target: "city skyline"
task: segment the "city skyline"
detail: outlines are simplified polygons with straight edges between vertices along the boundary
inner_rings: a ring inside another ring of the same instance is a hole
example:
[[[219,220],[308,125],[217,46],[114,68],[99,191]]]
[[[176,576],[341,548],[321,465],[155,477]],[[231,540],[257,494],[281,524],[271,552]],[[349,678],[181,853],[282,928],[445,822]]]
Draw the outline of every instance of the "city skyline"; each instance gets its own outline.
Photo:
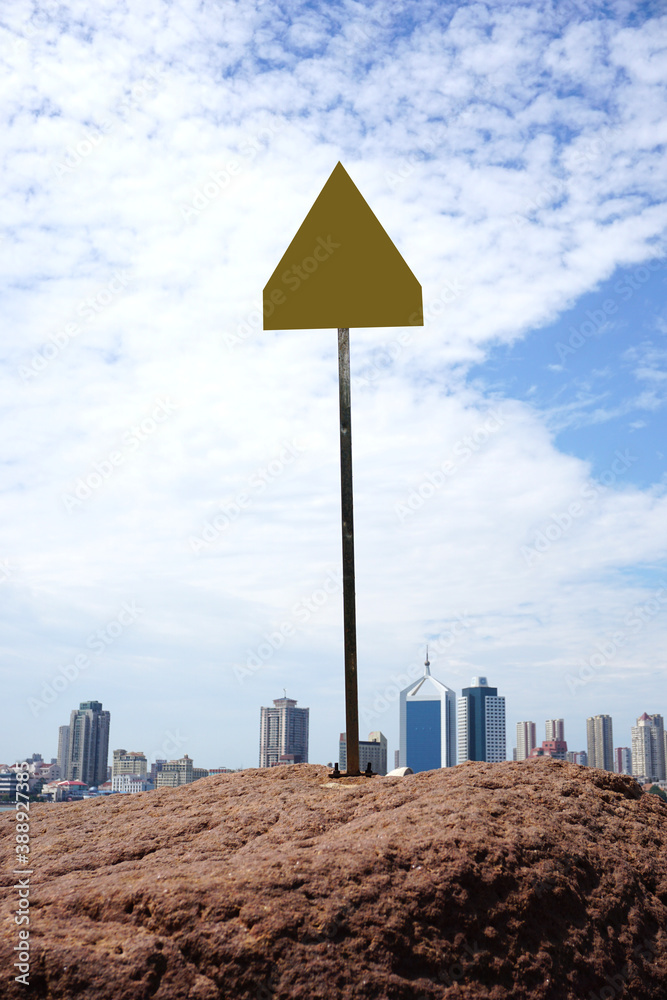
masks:
[[[667,738],[661,713],[641,713],[630,733],[614,735],[613,719],[601,714],[586,719],[587,738],[583,746],[558,739],[549,741],[549,737],[560,738],[566,733],[567,719],[544,718],[544,741],[540,742],[535,721],[524,721],[516,724],[514,738],[506,739],[506,760],[526,759],[518,754],[526,735],[534,748],[533,753],[528,750],[527,756],[546,752],[555,757],[600,767],[606,751],[608,769],[616,772],[620,761],[625,761],[621,773],[642,774],[636,769],[639,750],[638,726],[651,726],[651,734],[642,741],[642,752],[652,761],[655,780],[664,780],[667,758]],[[270,752],[264,757],[277,763],[284,752],[292,755],[281,762],[298,762],[309,754],[309,723],[310,709],[306,707],[296,708],[297,700],[284,697],[273,700],[273,709],[260,708],[260,766],[272,766],[261,762],[262,747],[268,738]],[[70,712],[70,721],[95,714],[105,719],[104,737],[107,741],[108,765],[114,764],[119,753],[128,762],[135,757],[151,765],[151,771],[155,770],[155,761],[175,763],[184,758],[192,760],[186,752],[176,752],[178,745],[166,756],[115,748],[110,741],[110,712],[102,710],[102,703],[89,700]],[[70,726],[60,726],[58,730],[58,754],[52,757],[60,764],[63,760],[62,778],[70,780],[79,778],[71,769]],[[415,683],[411,683],[404,692],[419,690],[426,678],[442,692],[444,702],[453,701],[458,705],[463,701],[453,691],[431,676],[428,652],[426,663],[422,666],[423,676]],[[369,740],[381,741],[388,770],[389,758],[400,757],[400,739],[394,747],[383,732],[376,731],[369,734]],[[233,770],[256,767],[257,763],[232,765],[223,751],[205,768],[212,773],[228,769]],[[495,735],[500,738],[505,709],[504,698],[493,696]],[[481,691],[485,699],[498,688],[490,688],[486,677],[475,677],[472,687],[463,688],[462,694]],[[463,717],[454,708],[456,742],[453,764],[462,763],[458,750],[461,738]],[[336,749],[317,760],[309,759],[312,763],[328,764],[341,755],[345,733],[340,733]],[[379,760],[376,749],[367,752],[368,759]],[[285,726],[286,713],[295,715]],[[301,749],[294,741],[295,733],[301,741]],[[130,773],[129,766],[123,766],[120,773]],[[7,759],[4,764],[11,767],[15,760]],[[269,739],[270,719],[273,724],[272,735]],[[292,732],[292,745],[285,737]],[[628,746],[623,746],[623,735],[627,737]],[[400,717],[400,701],[396,712]],[[450,714],[443,708],[444,718]]]

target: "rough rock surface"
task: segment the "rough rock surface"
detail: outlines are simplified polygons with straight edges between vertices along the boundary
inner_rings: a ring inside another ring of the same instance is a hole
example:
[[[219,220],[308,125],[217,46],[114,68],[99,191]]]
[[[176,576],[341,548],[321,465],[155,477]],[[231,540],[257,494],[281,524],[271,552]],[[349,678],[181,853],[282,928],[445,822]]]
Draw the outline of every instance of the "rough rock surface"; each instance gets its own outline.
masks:
[[[519,1000],[608,1000],[615,997],[664,1000],[667,995],[667,806],[656,796],[643,793],[632,778],[546,759],[517,763],[471,764],[400,778],[345,779],[332,783],[324,766],[299,765],[213,776],[184,788],[31,808],[31,986],[13,983],[16,936],[12,818],[0,816],[3,886],[1,996],[106,1000],[219,1000],[336,1000],[340,998]]]

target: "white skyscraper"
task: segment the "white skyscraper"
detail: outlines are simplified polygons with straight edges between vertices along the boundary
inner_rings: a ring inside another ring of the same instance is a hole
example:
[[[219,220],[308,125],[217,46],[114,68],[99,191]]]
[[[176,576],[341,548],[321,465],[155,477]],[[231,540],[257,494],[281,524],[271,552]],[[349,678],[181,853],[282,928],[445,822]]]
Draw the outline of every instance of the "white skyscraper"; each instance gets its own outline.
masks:
[[[456,719],[455,692],[431,675],[427,649],[424,676],[400,692],[400,734],[399,767],[411,767],[413,773],[444,767],[454,766],[456,762]]]
[[[599,715],[587,718],[587,748],[588,766],[607,770],[614,771],[613,739],[613,729],[612,720],[609,715]]]
[[[516,760],[521,761],[527,759],[533,749],[536,745],[536,726],[534,722],[530,721],[523,721],[516,724]]]
[[[564,719],[552,719],[545,722],[545,741],[565,741],[564,730]]]
[[[644,713],[637,720],[637,725],[632,728],[632,772],[635,777],[644,777],[650,781],[658,781],[665,780],[665,746],[663,717],[659,715],[650,715]]]

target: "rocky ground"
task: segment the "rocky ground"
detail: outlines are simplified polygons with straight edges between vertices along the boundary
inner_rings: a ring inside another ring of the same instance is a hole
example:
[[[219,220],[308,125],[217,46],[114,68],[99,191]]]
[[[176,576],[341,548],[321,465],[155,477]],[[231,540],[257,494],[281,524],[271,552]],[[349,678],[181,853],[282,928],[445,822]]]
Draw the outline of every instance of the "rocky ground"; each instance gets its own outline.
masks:
[[[29,987],[13,982],[17,937],[13,819],[0,815],[3,887],[0,996],[97,1000],[292,1000],[363,998],[475,1000],[612,1000],[664,1000],[667,995],[667,804],[644,792],[631,778],[543,758],[521,763],[471,764],[406,777],[330,780],[326,767],[300,765],[214,776],[184,788],[31,808],[30,940],[32,956]]]

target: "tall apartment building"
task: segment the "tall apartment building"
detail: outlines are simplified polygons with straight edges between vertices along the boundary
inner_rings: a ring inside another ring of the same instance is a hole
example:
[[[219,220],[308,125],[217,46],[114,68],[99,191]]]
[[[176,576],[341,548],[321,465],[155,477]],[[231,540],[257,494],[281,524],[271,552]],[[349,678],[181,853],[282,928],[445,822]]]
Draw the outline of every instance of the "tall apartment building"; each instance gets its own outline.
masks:
[[[650,715],[645,713],[637,719],[637,725],[632,728],[632,774],[636,777],[644,777],[650,781],[664,781],[666,777],[665,770],[665,738],[663,717],[658,714]]]
[[[516,724],[516,751],[514,759],[518,761],[525,760],[530,754],[536,745],[536,726],[534,722],[530,721],[524,721]]]
[[[615,748],[614,753],[614,769],[616,773],[623,774],[632,774],[632,757],[630,748],[623,747],[625,748]]]
[[[565,741],[564,730],[564,719],[552,719],[545,722],[545,741],[556,741],[563,742]]]
[[[458,699],[458,762],[462,763],[468,760],[498,762],[506,760],[505,703],[505,698],[497,695],[497,688],[488,686],[486,677],[472,678],[471,686],[462,690],[462,697]]]
[[[598,715],[587,718],[587,753],[589,766],[610,771],[614,771],[613,744],[613,733],[612,720],[609,715]]]
[[[69,741],[70,729],[69,725],[59,726],[58,737],[58,743],[57,762],[61,770],[62,779],[66,781],[66,772],[68,760],[69,748]]]
[[[279,763],[281,757],[292,756],[294,763],[308,763],[309,708],[297,708],[296,700],[284,698],[274,699],[274,708],[262,707],[260,717],[260,740],[259,767],[269,767]]]
[[[387,739],[380,731],[369,733],[368,741],[359,741],[359,769],[364,772],[370,762],[373,774],[387,775]],[[339,768],[342,772],[347,770],[347,748],[346,733],[341,733],[339,741]]]
[[[566,754],[566,760],[573,763],[583,766],[588,766],[588,756],[586,751],[573,752],[569,750]]]
[[[399,746],[399,767],[411,767],[414,773],[456,765],[456,703],[455,692],[431,675],[427,651],[423,676],[400,691]]]
[[[66,781],[82,781],[91,786],[102,785],[107,779],[107,767],[110,715],[109,711],[103,711],[101,703],[96,701],[81,702],[79,709],[71,712],[69,726],[59,728],[59,761]]]

